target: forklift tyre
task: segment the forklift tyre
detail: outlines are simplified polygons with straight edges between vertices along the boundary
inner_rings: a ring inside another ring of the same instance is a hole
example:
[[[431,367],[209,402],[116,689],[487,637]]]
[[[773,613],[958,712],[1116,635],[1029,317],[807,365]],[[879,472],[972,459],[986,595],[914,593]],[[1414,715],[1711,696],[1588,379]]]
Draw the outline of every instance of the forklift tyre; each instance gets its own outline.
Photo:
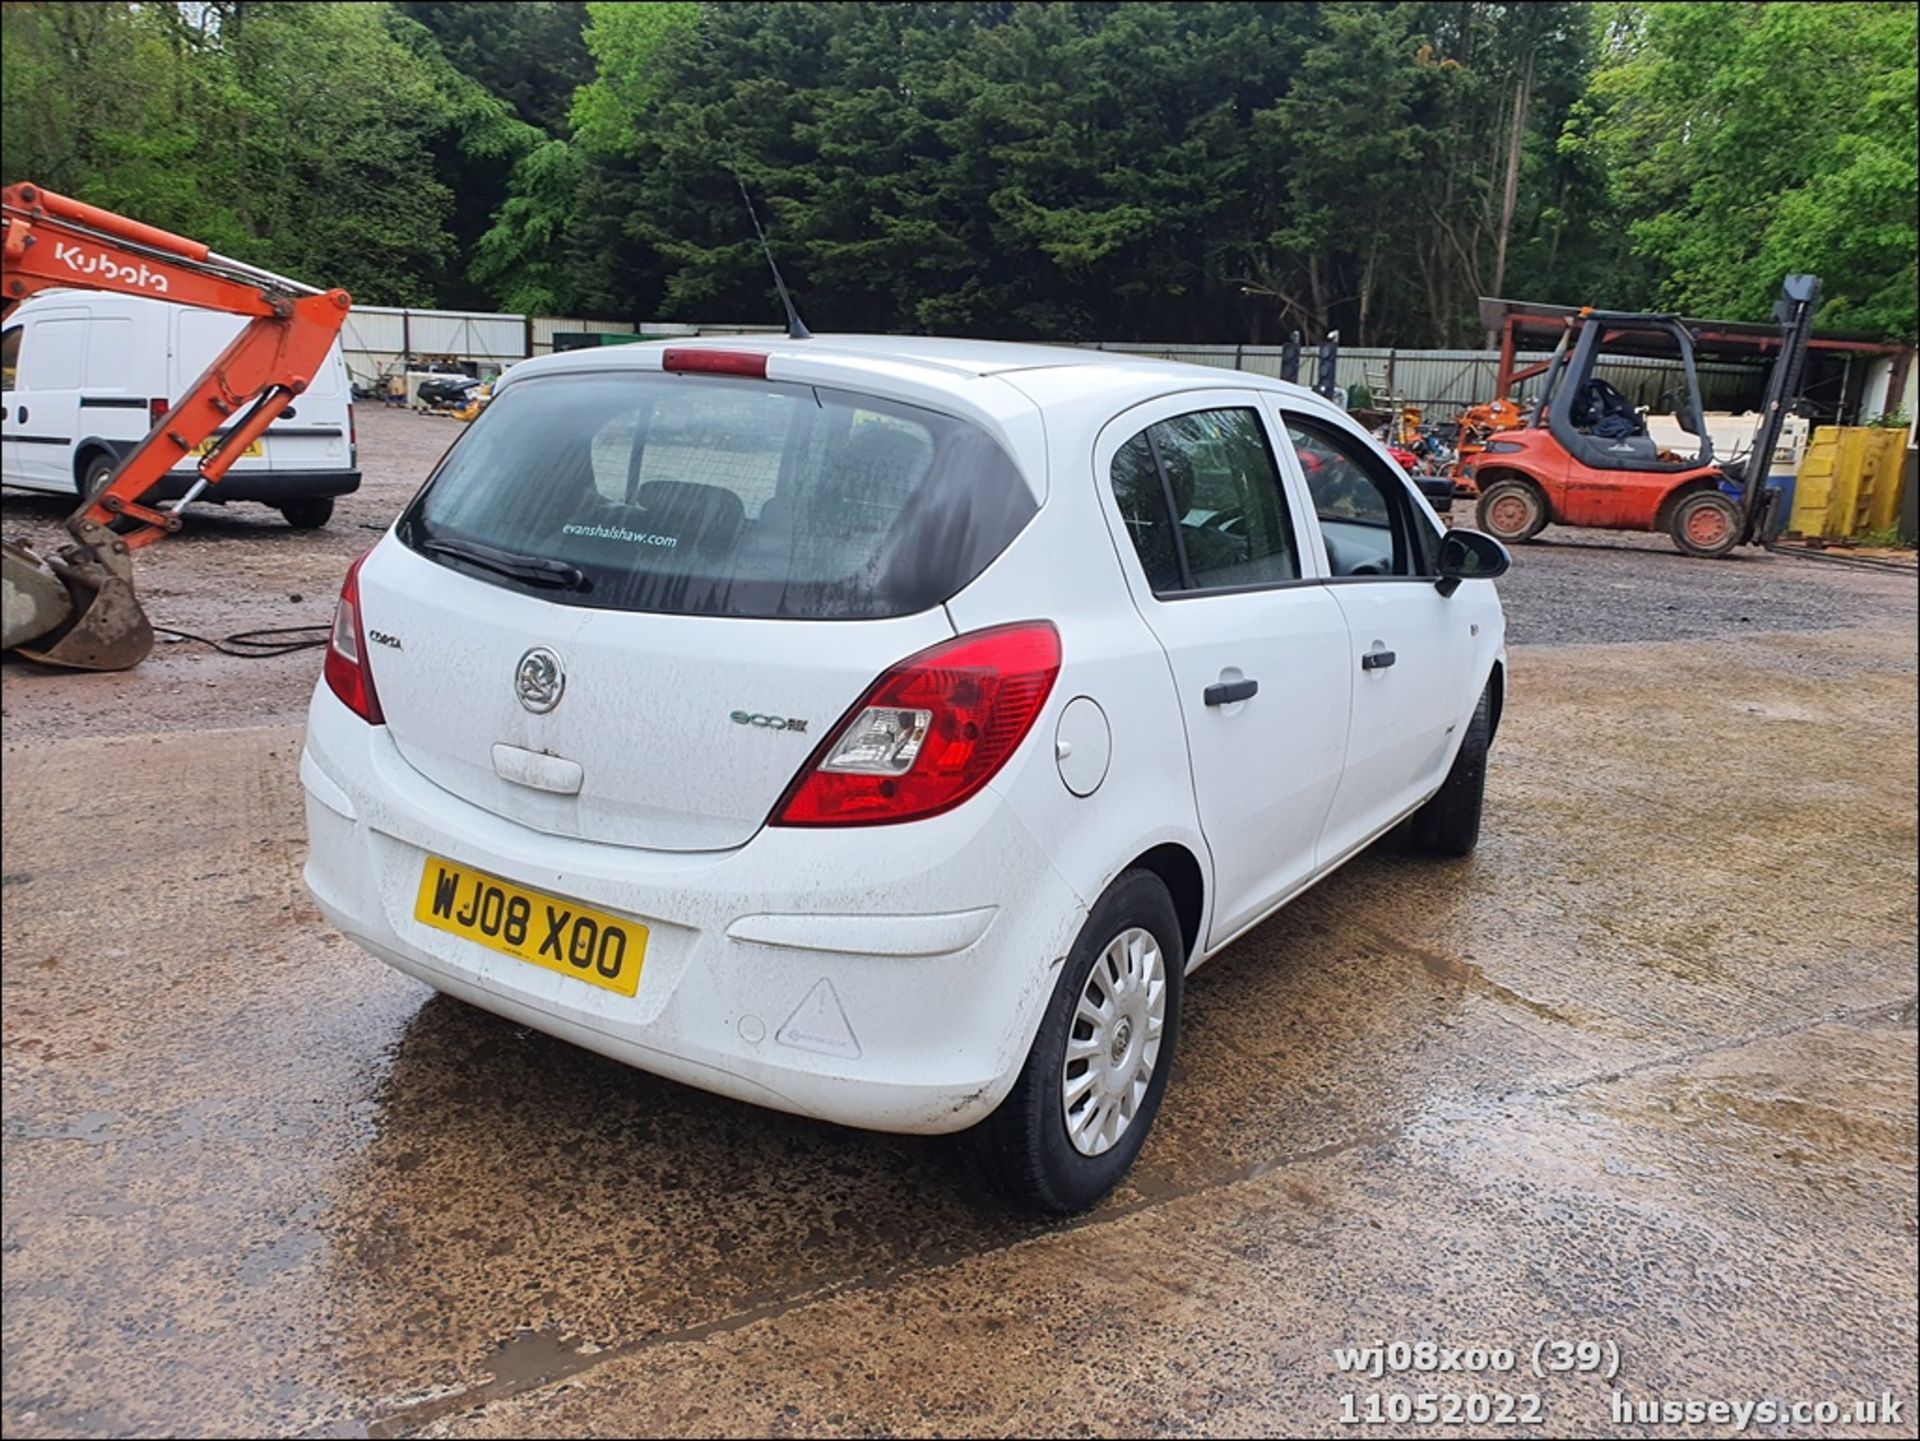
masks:
[[[1725,495],[1715,490],[1703,490],[1685,496],[1674,505],[1669,520],[1669,533],[1676,547],[1687,556],[1710,559],[1724,557],[1739,543],[1742,526],[1739,508]]]
[[[1477,525],[1480,529],[1507,544],[1523,543],[1532,539],[1548,524],[1550,518],[1545,498],[1536,485],[1527,480],[1508,477],[1494,481],[1482,490],[1476,510]]]

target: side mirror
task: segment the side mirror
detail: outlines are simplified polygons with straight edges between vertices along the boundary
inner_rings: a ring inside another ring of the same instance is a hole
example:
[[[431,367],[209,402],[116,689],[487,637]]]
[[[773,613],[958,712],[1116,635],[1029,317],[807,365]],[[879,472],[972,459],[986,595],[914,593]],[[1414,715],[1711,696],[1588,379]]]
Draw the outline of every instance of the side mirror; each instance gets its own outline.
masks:
[[[1501,542],[1483,533],[1467,529],[1450,529],[1443,536],[1437,558],[1438,579],[1435,586],[1441,595],[1449,596],[1467,579],[1493,579],[1508,572],[1511,565],[1511,554]]]

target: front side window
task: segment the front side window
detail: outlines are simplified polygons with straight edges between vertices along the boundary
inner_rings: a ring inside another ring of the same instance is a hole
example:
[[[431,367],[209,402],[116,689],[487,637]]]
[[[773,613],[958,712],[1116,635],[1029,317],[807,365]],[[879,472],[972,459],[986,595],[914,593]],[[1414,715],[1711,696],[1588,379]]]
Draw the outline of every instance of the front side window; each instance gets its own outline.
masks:
[[[402,541],[439,561],[506,584],[523,583],[560,602],[600,608],[768,618],[835,619],[907,615],[942,603],[982,572],[1038,510],[1034,496],[1003,449],[984,431],[966,421],[889,399],[799,384],[627,372],[538,378],[505,386],[457,445],[402,522]]]
[[[1403,483],[1353,438],[1327,426],[1289,415],[1285,426],[1300,463],[1327,550],[1330,574],[1336,577],[1418,576],[1428,574],[1429,527],[1421,524]]]
[[[0,388],[10,391],[15,389],[23,327],[14,327],[4,331],[0,338],[0,380],[4,383]]]
[[[1241,407],[1195,412],[1155,424],[1132,438],[1115,453],[1109,477],[1125,528],[1155,595],[1247,588],[1284,583],[1300,578],[1298,556],[1277,470],[1257,411]]]

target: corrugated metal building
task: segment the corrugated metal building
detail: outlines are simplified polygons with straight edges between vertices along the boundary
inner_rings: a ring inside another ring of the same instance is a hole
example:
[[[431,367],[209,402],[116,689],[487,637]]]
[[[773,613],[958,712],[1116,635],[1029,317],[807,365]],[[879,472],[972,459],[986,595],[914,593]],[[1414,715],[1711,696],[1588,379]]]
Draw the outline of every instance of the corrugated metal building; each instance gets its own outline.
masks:
[[[1338,356],[1334,383],[1351,393],[1364,386],[1378,405],[1391,397],[1440,413],[1494,398],[1499,358],[1496,350],[1413,350],[1343,347]],[[1167,345],[1097,342],[1090,347],[1279,377],[1283,347],[1240,345]],[[1633,358],[1602,361],[1596,371],[1636,403],[1657,407],[1662,393],[1683,385],[1678,361]],[[1704,363],[1698,367],[1707,410],[1743,410],[1756,403],[1765,378],[1746,366]],[[1319,379],[1316,347],[1302,346],[1299,382],[1312,387]],[[1515,399],[1524,400],[1536,394],[1541,381],[1537,378],[1518,385]],[[1549,351],[1519,355],[1521,364],[1547,360]]]

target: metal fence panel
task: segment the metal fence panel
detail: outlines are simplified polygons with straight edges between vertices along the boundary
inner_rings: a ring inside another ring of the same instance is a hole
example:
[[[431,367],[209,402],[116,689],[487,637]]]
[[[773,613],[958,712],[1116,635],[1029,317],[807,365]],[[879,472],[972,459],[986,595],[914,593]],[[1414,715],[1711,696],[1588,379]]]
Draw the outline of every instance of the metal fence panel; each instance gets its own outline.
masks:
[[[1494,398],[1499,352],[1490,350],[1343,347],[1339,352],[1334,381],[1351,395],[1364,386],[1377,404],[1395,396],[1405,403],[1443,413]],[[1283,347],[1115,342],[1094,342],[1090,348],[1279,377]],[[1635,404],[1660,407],[1662,394],[1684,385],[1679,361],[1653,358],[1624,358],[1600,361],[1595,373],[1613,384]],[[1705,407],[1710,410],[1741,410],[1757,404],[1764,385],[1764,369],[1725,363],[1703,363],[1698,366]],[[1312,387],[1318,380],[1318,347],[1302,345],[1299,383]],[[1514,398],[1523,402],[1536,396],[1545,377],[1536,377],[1515,386]],[[1518,368],[1549,359],[1550,351],[1528,351],[1515,356]]]

